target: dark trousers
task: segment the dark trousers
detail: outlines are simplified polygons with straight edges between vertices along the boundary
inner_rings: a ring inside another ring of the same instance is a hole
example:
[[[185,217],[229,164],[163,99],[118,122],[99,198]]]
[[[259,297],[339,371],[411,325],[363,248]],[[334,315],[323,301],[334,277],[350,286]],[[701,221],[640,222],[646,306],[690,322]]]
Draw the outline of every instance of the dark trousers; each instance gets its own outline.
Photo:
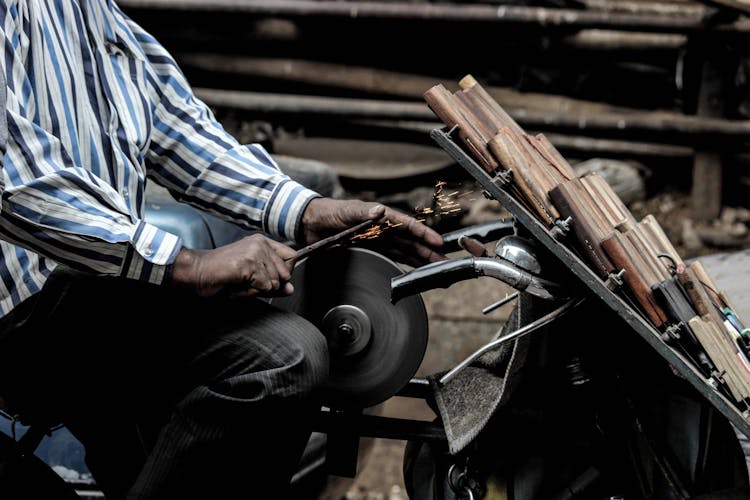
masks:
[[[284,492],[311,432],[311,416],[320,408],[316,395],[328,372],[328,356],[324,336],[303,318],[277,309],[260,300],[200,299],[186,292],[115,278],[97,277],[60,268],[51,275],[43,290],[0,321],[0,392],[11,407],[27,419],[64,423],[86,448],[86,462],[107,499],[242,498],[284,498]]]

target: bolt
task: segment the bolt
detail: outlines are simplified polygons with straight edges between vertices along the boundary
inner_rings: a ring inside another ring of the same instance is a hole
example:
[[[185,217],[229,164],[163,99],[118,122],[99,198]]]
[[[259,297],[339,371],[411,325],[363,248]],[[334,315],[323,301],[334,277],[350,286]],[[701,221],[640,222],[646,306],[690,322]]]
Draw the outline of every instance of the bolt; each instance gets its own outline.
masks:
[[[338,326],[337,330],[341,339],[349,342],[353,341],[354,335],[354,328],[347,323],[343,323]]]

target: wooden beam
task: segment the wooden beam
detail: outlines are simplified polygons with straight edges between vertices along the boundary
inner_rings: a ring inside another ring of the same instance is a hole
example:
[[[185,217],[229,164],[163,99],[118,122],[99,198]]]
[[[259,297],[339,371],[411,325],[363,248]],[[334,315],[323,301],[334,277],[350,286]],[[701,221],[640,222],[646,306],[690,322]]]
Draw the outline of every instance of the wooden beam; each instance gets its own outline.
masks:
[[[350,1],[344,2],[295,0],[120,0],[119,5],[126,9],[178,10],[200,12],[222,12],[270,16],[315,17],[339,18],[354,21],[361,19],[462,22],[478,22],[542,26],[546,29],[578,29],[593,28],[675,33],[704,32],[750,33],[750,19],[739,19],[724,23],[711,24],[702,16],[691,13],[684,15],[661,15],[652,13],[573,9],[504,5],[419,3],[399,1]]]
[[[505,107],[511,116],[526,128],[547,131],[551,130],[578,131],[588,136],[605,135],[627,138],[632,134],[651,135],[660,133],[660,143],[687,144],[703,143],[708,147],[715,146],[708,141],[713,139],[716,148],[726,148],[729,141],[735,145],[750,141],[750,120],[733,120],[680,114],[672,112],[634,111],[630,113],[611,113],[590,112],[570,109],[552,112],[536,109],[524,109]],[[195,88],[196,94],[212,106],[265,113],[304,114],[353,118],[371,118],[422,121],[434,121],[434,115],[427,106],[419,102],[264,93],[215,89]]]
[[[708,151],[704,149],[696,152],[693,165],[693,178],[691,192],[691,200],[693,216],[696,220],[709,221],[714,220],[720,215],[722,203],[722,184],[723,170],[721,154],[717,151]],[[697,114],[708,119],[723,116],[723,77],[720,65],[711,55],[709,50],[703,62],[698,100]]]

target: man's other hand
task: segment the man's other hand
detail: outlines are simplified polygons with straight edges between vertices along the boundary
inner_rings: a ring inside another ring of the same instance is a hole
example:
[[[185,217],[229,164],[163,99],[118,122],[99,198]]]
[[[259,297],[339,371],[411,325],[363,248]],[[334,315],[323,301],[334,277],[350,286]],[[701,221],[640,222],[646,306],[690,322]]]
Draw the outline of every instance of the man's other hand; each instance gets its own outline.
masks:
[[[366,220],[374,220],[384,229],[382,235],[367,241],[367,246],[376,249],[398,261],[413,266],[418,266],[445,259],[445,255],[439,251],[443,244],[443,238],[436,232],[412,217],[389,207],[376,203],[353,200],[343,200],[327,198],[316,198],[309,203],[302,217],[302,230],[305,244],[310,244],[332,234],[337,233]]]
[[[290,295],[293,291],[293,286],[289,282],[293,265],[294,250],[290,247],[260,234],[254,234],[227,245],[212,250],[192,250],[183,248],[178,255],[172,268],[171,284],[189,289],[201,296],[211,296],[221,294],[236,296],[269,296]]]

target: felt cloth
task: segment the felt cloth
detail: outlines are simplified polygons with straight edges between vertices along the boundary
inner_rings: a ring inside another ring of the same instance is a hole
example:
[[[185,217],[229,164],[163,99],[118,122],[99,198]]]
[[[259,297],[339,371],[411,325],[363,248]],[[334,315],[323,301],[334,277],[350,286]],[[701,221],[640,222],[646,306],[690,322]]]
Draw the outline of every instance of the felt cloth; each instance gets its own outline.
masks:
[[[498,408],[505,404],[511,396],[524,366],[529,348],[529,337],[523,336],[512,341],[504,343],[497,349],[487,352],[442,386],[437,382],[443,374],[436,374],[430,378],[436,405],[445,429],[450,453],[454,454],[459,452],[469,444],[481,431]],[[510,317],[493,339],[498,338],[527,324],[533,298],[525,294],[520,294],[517,305]]]

